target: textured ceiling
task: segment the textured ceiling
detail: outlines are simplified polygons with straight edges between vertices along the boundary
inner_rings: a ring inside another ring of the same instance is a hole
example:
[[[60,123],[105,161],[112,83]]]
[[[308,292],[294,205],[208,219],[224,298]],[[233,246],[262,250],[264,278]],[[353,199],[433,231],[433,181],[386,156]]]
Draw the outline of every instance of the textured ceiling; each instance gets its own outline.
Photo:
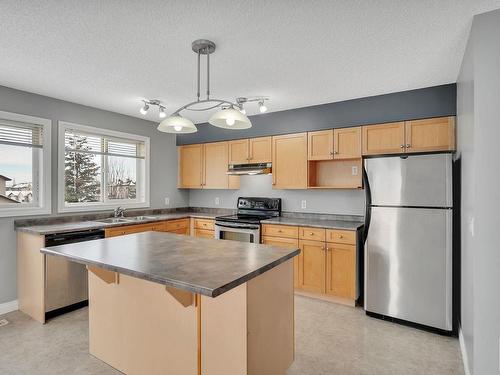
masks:
[[[463,54],[473,15],[500,7],[499,0],[435,0],[391,1],[387,0],[301,1],[296,0],[254,1],[243,0],[221,1],[129,1],[107,0],[65,1],[1,0],[0,5],[0,85],[11,87],[95,107],[139,117],[140,98],[162,99],[169,112],[195,98],[196,57],[189,45],[196,38],[208,38],[217,43],[217,50],[212,57],[212,96],[227,99],[243,96],[270,95],[269,111],[274,111],[455,82]],[[189,117],[197,122],[206,121],[208,113],[189,113]],[[149,113],[146,118],[157,121],[157,114]],[[249,115],[257,112],[255,105],[248,108]]]

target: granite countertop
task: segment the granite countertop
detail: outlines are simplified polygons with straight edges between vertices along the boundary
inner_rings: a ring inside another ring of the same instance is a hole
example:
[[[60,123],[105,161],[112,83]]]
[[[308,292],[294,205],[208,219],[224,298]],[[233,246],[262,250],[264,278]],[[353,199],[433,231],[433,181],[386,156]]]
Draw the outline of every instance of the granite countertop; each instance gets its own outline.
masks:
[[[360,228],[365,224],[361,221],[333,220],[323,219],[305,218],[283,217],[271,218],[273,219],[264,220],[260,223],[267,224],[276,224],[283,225],[302,226],[313,227],[333,229],[356,230]]]
[[[234,241],[199,238],[162,232],[144,232],[121,236],[46,248],[42,248],[41,252],[56,256],[60,256],[79,263],[98,266],[108,270],[166,285],[187,291],[215,297],[240,285],[290,259],[299,254],[300,250]]]
[[[57,233],[61,233],[84,230],[100,229],[149,223],[161,221],[188,218],[202,218],[213,219],[221,214],[212,213],[194,212],[176,212],[172,213],[151,215],[144,215],[148,217],[141,220],[132,220],[115,223],[105,223],[98,221],[72,221],[60,223],[40,225],[24,226],[15,227],[17,231],[27,232],[33,234],[44,235]]]

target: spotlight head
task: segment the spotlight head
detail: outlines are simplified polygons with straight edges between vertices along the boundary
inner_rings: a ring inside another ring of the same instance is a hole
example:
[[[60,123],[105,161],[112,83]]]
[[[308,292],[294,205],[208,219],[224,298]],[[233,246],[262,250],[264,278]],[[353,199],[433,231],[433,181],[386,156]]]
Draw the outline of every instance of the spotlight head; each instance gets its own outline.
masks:
[[[165,118],[166,116],[165,110],[164,107],[160,106],[159,109],[159,117],[161,118]]]
[[[149,108],[149,105],[145,102],[144,101],[144,106],[140,109],[140,113],[143,115],[146,115]]]
[[[259,101],[259,110],[262,114],[263,113],[267,111],[267,107],[264,104],[264,100],[260,100],[262,101]]]

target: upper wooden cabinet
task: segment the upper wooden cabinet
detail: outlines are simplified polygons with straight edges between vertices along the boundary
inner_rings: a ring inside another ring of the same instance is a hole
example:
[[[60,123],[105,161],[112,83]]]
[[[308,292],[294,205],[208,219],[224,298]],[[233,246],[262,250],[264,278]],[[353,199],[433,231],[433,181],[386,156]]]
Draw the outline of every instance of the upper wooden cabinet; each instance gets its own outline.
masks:
[[[437,151],[450,151],[455,150],[455,118],[451,116],[449,117],[444,117],[393,123],[363,126],[362,131],[363,155],[391,154],[396,153],[430,152]]]
[[[323,130],[325,131],[308,132],[308,160],[326,160],[333,159],[334,155],[334,130]]]
[[[374,125],[362,126],[362,149],[363,155],[388,154],[399,153],[404,152],[405,142],[405,122],[397,122],[393,123]]]
[[[272,146],[271,137],[260,137],[258,138],[253,138],[249,139],[249,159],[250,163],[268,163],[272,161]]]
[[[249,162],[249,139],[243,139],[241,140],[236,140],[228,142],[229,152],[229,164],[245,164]]]
[[[307,189],[307,133],[294,134],[272,137],[272,165],[273,163],[272,180],[273,188],[282,189]]]
[[[361,127],[351,127],[349,128],[344,128],[334,129],[333,134],[333,139],[334,143],[333,147],[334,159],[352,159],[361,157]]]
[[[179,146],[179,173],[178,188],[230,189],[239,188],[239,178],[236,176],[228,176],[227,173],[229,154],[228,142],[217,142],[213,143]]]
[[[441,117],[428,119],[407,121],[406,124],[406,142],[405,146],[406,152],[446,151],[455,149],[455,117]]]
[[[201,188],[202,184],[203,166],[203,153],[204,145],[200,144],[190,145],[180,146],[178,152],[178,187],[183,188]]]
[[[271,162],[271,137],[258,137],[260,138],[255,138],[231,141],[229,143],[229,164],[265,163]]]

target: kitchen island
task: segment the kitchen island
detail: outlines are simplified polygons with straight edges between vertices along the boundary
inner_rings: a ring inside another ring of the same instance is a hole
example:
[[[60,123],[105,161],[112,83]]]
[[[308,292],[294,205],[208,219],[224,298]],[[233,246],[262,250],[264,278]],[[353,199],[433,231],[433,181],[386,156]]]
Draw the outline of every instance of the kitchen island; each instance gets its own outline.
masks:
[[[247,243],[188,237],[176,234],[157,232],[146,232],[86,242],[43,248],[41,252],[87,265],[89,282],[89,352],[122,372],[131,374],[283,374],[293,361],[294,351],[293,272],[292,258],[300,253],[298,249],[290,249]]]

